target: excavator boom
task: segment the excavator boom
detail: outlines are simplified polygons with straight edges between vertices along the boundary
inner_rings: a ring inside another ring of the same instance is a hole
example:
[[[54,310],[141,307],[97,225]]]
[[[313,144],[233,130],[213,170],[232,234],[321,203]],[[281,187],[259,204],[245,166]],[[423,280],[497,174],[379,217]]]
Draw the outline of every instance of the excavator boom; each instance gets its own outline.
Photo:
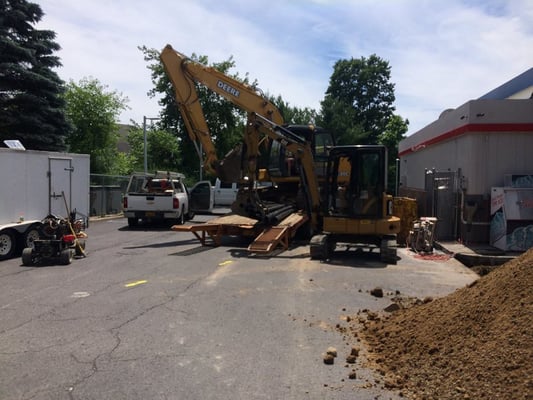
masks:
[[[256,113],[278,124],[283,124],[283,119],[278,109],[270,102],[264,98],[258,90],[224,74],[216,69],[194,61],[167,45],[161,53],[160,58],[167,74],[175,90],[175,98],[190,138],[196,143],[200,143],[205,153],[204,165],[206,170],[216,176],[220,175],[220,163],[205,118],[195,85],[195,83],[201,84],[249,113]],[[257,142],[254,138],[248,145],[250,152],[257,152]]]

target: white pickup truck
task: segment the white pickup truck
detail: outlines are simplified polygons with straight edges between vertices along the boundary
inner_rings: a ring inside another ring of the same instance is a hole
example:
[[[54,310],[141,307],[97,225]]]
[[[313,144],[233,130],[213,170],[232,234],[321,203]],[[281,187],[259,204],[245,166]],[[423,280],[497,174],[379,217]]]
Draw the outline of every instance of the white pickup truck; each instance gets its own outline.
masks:
[[[217,178],[213,187],[210,181],[201,181],[195,184],[190,191],[192,201],[194,204],[193,210],[199,212],[211,212],[216,207],[231,207],[236,198],[238,191],[238,185],[234,182],[223,182]]]
[[[194,217],[194,213],[190,205],[190,196],[187,188],[184,182],[184,175],[182,174],[167,172],[157,172],[153,174],[135,173],[131,175],[127,189],[123,199],[123,207],[124,215],[128,220],[128,225],[132,227],[136,226],[140,220],[144,222],[158,221],[165,220],[179,224],[183,224],[185,221]]]

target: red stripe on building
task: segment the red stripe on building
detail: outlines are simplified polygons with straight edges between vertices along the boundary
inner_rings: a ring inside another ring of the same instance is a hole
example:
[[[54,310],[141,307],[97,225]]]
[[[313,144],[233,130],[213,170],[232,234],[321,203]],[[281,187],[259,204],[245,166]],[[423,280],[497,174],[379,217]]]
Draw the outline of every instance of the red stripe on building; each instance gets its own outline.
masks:
[[[418,151],[432,145],[449,140],[468,133],[483,133],[506,132],[522,132],[533,133],[533,123],[495,123],[493,124],[468,124],[452,130],[417,144],[399,153],[399,156],[401,156]]]

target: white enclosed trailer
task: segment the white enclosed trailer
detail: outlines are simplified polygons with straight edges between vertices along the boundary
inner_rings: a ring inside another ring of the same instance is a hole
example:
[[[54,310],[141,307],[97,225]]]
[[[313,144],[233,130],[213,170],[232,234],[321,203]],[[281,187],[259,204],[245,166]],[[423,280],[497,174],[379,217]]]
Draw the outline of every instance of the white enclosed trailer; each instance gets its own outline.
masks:
[[[11,258],[21,249],[27,247],[32,247],[32,241],[39,236],[39,224],[48,214],[68,218],[67,205],[70,212],[76,211],[78,215],[85,219],[89,216],[90,176],[90,156],[85,154],[77,154],[41,151],[0,148],[0,260]]]

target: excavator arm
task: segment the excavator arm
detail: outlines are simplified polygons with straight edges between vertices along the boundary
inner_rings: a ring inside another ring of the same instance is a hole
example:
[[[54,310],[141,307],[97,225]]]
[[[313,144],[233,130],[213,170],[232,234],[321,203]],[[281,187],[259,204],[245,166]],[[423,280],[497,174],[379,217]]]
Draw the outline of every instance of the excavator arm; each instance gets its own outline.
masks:
[[[228,100],[249,114],[254,113],[281,125],[284,121],[277,107],[267,100],[254,88],[224,74],[214,68],[206,66],[194,61],[173,49],[171,45],[167,45],[161,53],[160,58],[167,74],[174,88],[176,101],[190,138],[196,143],[200,143],[205,154],[204,167],[207,171],[217,176],[221,175],[221,163],[217,156],[215,149],[196,90],[195,83],[199,83]],[[244,139],[248,154],[258,154],[259,140],[253,133],[246,131]]]
[[[299,164],[300,176],[300,181],[304,192],[306,203],[306,210],[310,218],[311,226],[316,231],[319,227],[318,215],[320,210],[320,193],[319,184],[315,170],[315,165],[313,153],[310,143],[302,137],[279,125],[274,122],[269,120],[258,114],[252,113],[250,116],[249,123],[252,128],[260,131],[274,141],[278,142],[291,153]]]

